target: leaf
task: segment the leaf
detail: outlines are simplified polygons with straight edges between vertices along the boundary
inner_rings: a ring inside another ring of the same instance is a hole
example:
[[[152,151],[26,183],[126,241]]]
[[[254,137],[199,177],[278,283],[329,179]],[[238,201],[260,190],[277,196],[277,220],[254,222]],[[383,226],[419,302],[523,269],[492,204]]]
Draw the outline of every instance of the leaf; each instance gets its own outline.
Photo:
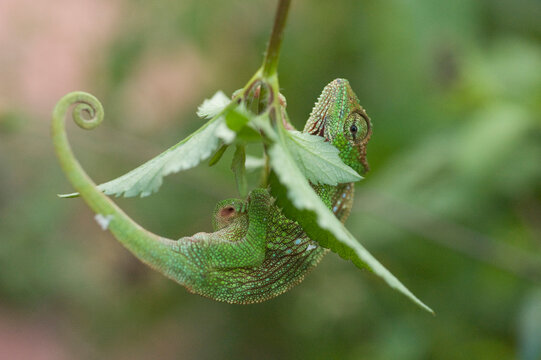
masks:
[[[339,150],[322,137],[294,131],[284,132],[285,144],[298,167],[307,179],[314,184],[328,184],[334,186],[340,183],[354,182],[363,179],[355,170],[343,163],[339,156]]]
[[[237,185],[238,190],[241,197],[245,197],[247,194],[247,182],[245,165],[246,157],[245,146],[241,145],[237,145],[233,158],[231,166],[231,169],[234,173]]]
[[[258,143],[262,141],[261,134],[254,129],[254,125],[252,125],[249,121],[258,117],[255,114],[245,108],[246,107],[242,104],[237,107],[238,108],[233,109],[226,114],[226,123],[228,127],[232,130],[236,132],[236,143],[241,144],[254,143]]]
[[[219,161],[228,144],[232,143],[236,136],[236,132],[226,125],[227,117],[231,117],[229,121],[235,129],[241,124],[240,129],[249,121],[245,112],[236,108],[226,109],[232,102],[222,91],[218,91],[211,99],[206,99],[198,108],[197,115],[203,118],[212,118],[207,123],[183,140],[159,155],[131,171],[111,181],[98,185],[98,188],[108,195],[131,197],[139,195],[142,197],[147,196],[157,191],[162,184],[164,176],[194,167],[213,154],[220,145],[222,146],[211,160],[211,165]],[[79,197],[78,193],[58,195],[63,198]]]
[[[244,107],[243,105],[242,105],[228,112],[225,117],[227,126],[232,130],[236,132],[240,131],[249,121],[252,116]]]
[[[213,118],[219,114],[231,101],[221,90],[214,94],[212,98],[204,100],[202,104],[198,107],[197,114],[200,118],[209,119]]]
[[[237,132],[236,142],[241,142],[245,144],[250,143],[258,143],[262,141],[262,139],[261,134],[249,126],[245,126]]]
[[[221,116],[207,122],[207,123],[183,140],[159,155],[131,171],[115,179],[97,186],[98,188],[108,195],[131,197],[139,195],[142,197],[147,196],[157,191],[163,182],[163,177],[173,173],[192,168],[196,166],[202,161],[211,156],[218,147],[223,143],[228,144],[234,140],[235,132],[229,129],[225,124],[225,118]],[[76,197],[79,193],[72,193],[73,194],[59,195],[62,197]]]
[[[213,166],[217,163],[218,163],[227,149],[228,147],[228,145],[222,145],[214,154],[211,159],[210,159],[208,164],[209,166]]]
[[[400,292],[426,311],[433,313],[433,311],[412,293],[362,246],[323,203],[311,187],[292,157],[283,141],[273,144],[269,151],[270,161],[273,172],[270,180],[271,186],[271,192],[276,199],[278,206],[282,207],[285,215],[298,222],[312,239],[346,259],[351,259],[355,265],[361,268],[366,267],[380,277],[392,288]]]
[[[215,136],[222,140],[227,144],[228,144],[232,143],[235,138],[236,134],[235,131],[231,130],[225,123],[222,118],[218,120],[219,124],[216,127]]]

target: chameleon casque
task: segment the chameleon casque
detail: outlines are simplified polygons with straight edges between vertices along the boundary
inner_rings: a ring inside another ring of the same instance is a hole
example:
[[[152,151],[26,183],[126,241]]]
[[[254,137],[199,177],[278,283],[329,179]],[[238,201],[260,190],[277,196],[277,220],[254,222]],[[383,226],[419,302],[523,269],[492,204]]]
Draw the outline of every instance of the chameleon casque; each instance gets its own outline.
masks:
[[[230,199],[219,202],[214,211],[212,220],[214,232],[197,234],[177,240],[170,240],[148,232],[135,223],[105,195],[101,192],[86,174],[71,152],[65,131],[65,115],[70,104],[61,102],[55,109],[53,117],[53,140],[62,165],[71,183],[96,213],[109,218],[108,228],[120,242],[145,263],[184,286],[191,292],[219,301],[242,304],[262,302],[281,294],[302,281],[305,275],[316,266],[327,251],[307,236],[300,225],[284,216],[274,202],[267,189],[259,188],[251,191],[246,200]],[[315,105],[304,128],[304,132],[323,137],[339,150],[339,155],[343,162],[362,175],[368,171],[366,156],[366,146],[372,132],[370,121],[346,79],[336,79],[326,86]],[[345,222],[351,210],[354,194],[353,182],[334,185],[312,185],[317,194],[340,221]]]

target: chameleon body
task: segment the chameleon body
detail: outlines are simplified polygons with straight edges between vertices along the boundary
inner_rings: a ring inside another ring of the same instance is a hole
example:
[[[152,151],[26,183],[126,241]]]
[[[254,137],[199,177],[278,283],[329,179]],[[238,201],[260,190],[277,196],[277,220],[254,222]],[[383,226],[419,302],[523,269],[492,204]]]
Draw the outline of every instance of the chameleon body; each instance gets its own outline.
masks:
[[[65,134],[63,120],[68,104],[61,101],[55,110],[53,125],[53,136],[58,155],[70,181],[96,213],[110,217],[109,230],[129,249],[144,262],[186,287],[190,291],[220,301],[243,304],[261,302],[281,294],[300,282],[308,272],[316,266],[327,251],[306,235],[301,226],[283,215],[266,189],[254,189],[246,199],[228,199],[217,204],[212,219],[214,232],[197,234],[177,240],[169,240],[147,232],[135,223],[106,196],[98,190],[73,157]],[[323,137],[338,148],[341,159],[360,174],[364,174],[368,169],[366,158],[366,146],[371,134],[371,123],[346,79],[336,79],[325,87],[306,124],[304,132]],[[352,183],[334,185],[313,185],[314,189],[328,208],[343,222],[348,218],[353,202],[354,188]]]

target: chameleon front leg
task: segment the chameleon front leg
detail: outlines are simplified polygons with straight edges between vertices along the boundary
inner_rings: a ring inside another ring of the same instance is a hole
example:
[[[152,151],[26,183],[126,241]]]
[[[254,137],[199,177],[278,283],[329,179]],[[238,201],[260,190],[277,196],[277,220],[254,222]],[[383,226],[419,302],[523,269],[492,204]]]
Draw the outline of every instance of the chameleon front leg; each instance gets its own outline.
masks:
[[[218,206],[217,213],[215,210],[215,220],[221,227],[230,220],[230,224],[212,233],[198,233],[192,236],[179,239],[173,249],[187,257],[187,259],[204,272],[217,269],[256,267],[261,265],[265,257],[267,232],[267,218],[272,199],[267,190],[263,189],[255,189],[250,194],[246,203],[246,211],[242,213],[242,206],[236,199],[234,204],[241,206],[236,208],[227,202],[222,207]],[[239,213],[234,217],[227,219],[220,219],[225,215],[220,211],[232,208]],[[217,217],[220,221],[216,221]]]

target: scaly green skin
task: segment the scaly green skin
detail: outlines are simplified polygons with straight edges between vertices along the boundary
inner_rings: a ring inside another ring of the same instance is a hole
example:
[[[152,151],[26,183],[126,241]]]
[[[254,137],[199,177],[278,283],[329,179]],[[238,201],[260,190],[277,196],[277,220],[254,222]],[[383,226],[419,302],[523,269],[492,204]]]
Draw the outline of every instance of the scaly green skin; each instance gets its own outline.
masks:
[[[117,239],[145,263],[186,287],[190,291],[220,301],[243,304],[261,302],[281,294],[302,281],[307,272],[316,266],[327,251],[306,235],[299,224],[283,216],[266,189],[255,189],[249,195],[247,200],[231,199],[218,203],[213,216],[214,233],[200,233],[174,241],[160,237],[143,229],[132,220],[97,188],[78,163],[70,149],[65,132],[64,118],[70,105],[77,103],[74,113],[76,122],[86,128],[96,127],[103,117],[103,110],[95,98],[85,93],[70,93],[55,106],[53,117],[53,141],[62,166],[71,183],[96,213],[111,217],[108,227]],[[326,85],[303,131],[324,137],[339,149],[342,160],[362,175],[369,169],[366,160],[366,145],[371,133],[370,122],[346,79],[338,79]],[[353,183],[335,185],[314,185],[315,190],[324,202],[343,223],[348,216],[353,202]],[[83,110],[95,115],[93,121],[84,121],[80,115]]]

